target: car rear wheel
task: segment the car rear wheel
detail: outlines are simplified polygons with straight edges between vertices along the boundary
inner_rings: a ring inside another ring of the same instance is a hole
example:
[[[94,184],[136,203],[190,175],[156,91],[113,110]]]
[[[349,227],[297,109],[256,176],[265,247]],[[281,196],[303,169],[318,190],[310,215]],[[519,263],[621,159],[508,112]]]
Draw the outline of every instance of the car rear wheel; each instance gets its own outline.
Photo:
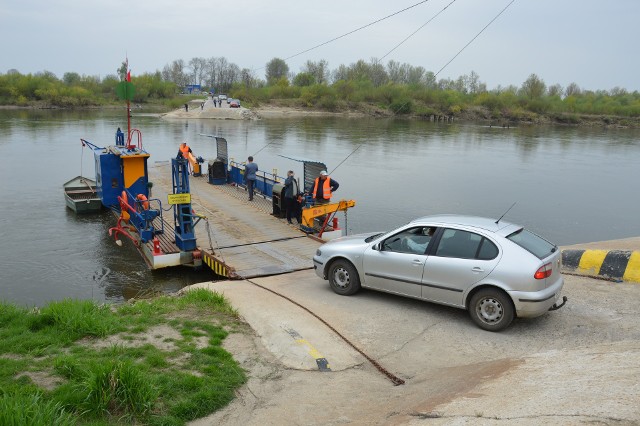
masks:
[[[330,284],[334,292],[341,295],[351,295],[357,292],[361,288],[358,274],[354,266],[349,261],[338,259],[331,264],[330,267],[328,277]]]
[[[514,309],[511,301],[508,295],[499,289],[485,288],[475,293],[471,299],[469,307],[469,312],[472,319],[480,328],[490,331],[499,331],[505,329],[512,321],[514,317]]]

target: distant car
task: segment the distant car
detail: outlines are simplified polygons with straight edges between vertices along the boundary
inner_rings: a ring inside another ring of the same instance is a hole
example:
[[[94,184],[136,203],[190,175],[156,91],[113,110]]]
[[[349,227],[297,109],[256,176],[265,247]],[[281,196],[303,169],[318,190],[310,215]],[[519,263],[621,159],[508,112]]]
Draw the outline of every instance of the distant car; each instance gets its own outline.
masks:
[[[230,108],[240,108],[240,101],[236,99],[232,99],[229,104]]]
[[[218,95],[218,101],[227,100],[227,95],[226,94],[222,94]]]
[[[331,288],[340,295],[352,295],[362,287],[456,307],[468,310],[473,321],[481,328],[491,331],[498,331],[507,327],[515,317],[536,317],[563,306],[567,297],[559,298],[565,281],[560,273],[561,253],[557,246],[518,225],[486,218],[452,215],[422,217],[390,232],[356,235],[339,238],[322,245],[312,259],[317,276],[329,280]]]
[[[230,104],[232,100],[232,98],[226,98],[227,100],[227,104]]]

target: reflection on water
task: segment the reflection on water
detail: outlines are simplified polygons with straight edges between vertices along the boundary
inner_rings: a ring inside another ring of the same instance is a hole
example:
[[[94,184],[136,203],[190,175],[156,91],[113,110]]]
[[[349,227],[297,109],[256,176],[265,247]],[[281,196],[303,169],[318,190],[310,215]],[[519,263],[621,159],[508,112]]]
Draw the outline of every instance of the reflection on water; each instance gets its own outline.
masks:
[[[229,156],[240,162],[257,153],[256,161],[262,170],[276,169],[281,176],[290,168],[302,176],[300,164],[280,156],[323,161],[341,186],[335,197],[355,199],[358,205],[349,212],[347,227],[350,233],[390,229],[424,214],[459,213],[498,217],[513,203],[517,203],[504,219],[521,224],[561,245],[635,236],[640,235],[640,200],[633,189],[640,176],[638,130],[522,126],[508,129],[468,124],[361,118],[312,118],[253,121],[177,120],[168,122],[146,114],[133,117],[133,124],[143,132],[143,144],[153,154],[149,162],[166,161],[176,155],[178,143],[186,139],[196,154],[210,160],[216,153],[214,140],[199,134],[224,136],[229,142]],[[106,233],[115,221],[110,214],[77,217],[65,207],[61,184],[79,174],[94,176],[92,153],[81,148],[80,137],[101,146],[113,143],[116,127],[126,128],[126,117],[119,111],[96,112],[0,110],[0,153],[4,163],[0,170],[2,182],[0,210],[0,278],[1,298],[29,306],[69,297],[115,302],[155,291],[172,292],[186,285],[211,278],[185,269],[149,271],[132,245],[116,246]]]

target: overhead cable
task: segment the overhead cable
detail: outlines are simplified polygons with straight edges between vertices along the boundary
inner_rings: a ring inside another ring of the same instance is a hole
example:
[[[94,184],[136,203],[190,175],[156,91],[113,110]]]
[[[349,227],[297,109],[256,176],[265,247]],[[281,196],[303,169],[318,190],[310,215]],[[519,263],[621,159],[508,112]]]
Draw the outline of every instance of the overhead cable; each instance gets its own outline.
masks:
[[[414,35],[433,20],[434,19],[442,13],[452,4],[457,0],[452,0],[449,4],[445,6],[442,10],[435,15],[426,22],[412,33],[399,43],[384,55],[376,61],[379,63],[382,59],[383,59],[390,54],[396,49],[403,44],[410,38]]]
[[[439,71],[434,74],[434,77],[437,77],[440,72],[445,68],[464,50],[479,36],[508,8],[511,4],[515,2],[515,0],[511,0],[485,27],[477,34],[448,61]]]
[[[286,61],[293,58],[328,44],[352,34],[363,29],[373,25],[406,11],[429,1],[430,0],[424,0],[410,6],[367,24],[344,34],[322,43],[300,52],[288,57],[284,59]],[[266,67],[260,67],[253,70],[254,71],[265,68]]]

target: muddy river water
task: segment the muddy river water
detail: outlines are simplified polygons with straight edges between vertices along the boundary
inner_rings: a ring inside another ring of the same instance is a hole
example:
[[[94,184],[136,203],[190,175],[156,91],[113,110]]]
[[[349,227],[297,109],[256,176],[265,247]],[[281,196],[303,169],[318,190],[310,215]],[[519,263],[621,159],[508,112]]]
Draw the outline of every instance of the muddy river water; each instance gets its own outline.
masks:
[[[196,154],[210,160],[217,153],[213,140],[200,134],[224,136],[229,142],[229,156],[240,162],[253,154],[261,170],[277,169],[280,176],[290,169],[301,175],[301,165],[282,156],[326,162],[332,177],[341,184],[335,197],[355,199],[358,205],[348,213],[348,233],[391,229],[419,216],[441,213],[464,213],[498,218],[514,203],[505,220],[521,224],[560,245],[640,236],[640,199],[637,187],[640,180],[640,130],[623,129],[521,126],[508,128],[462,123],[446,124],[414,121],[362,118],[295,118],[252,121],[190,120],[167,121],[150,114],[134,111],[133,124],[142,131],[144,146],[151,154],[150,162],[168,160],[176,154],[178,143],[185,139]],[[100,301],[121,301],[148,290],[170,292],[208,278],[182,269],[167,271],[149,271],[132,246],[117,247],[106,234],[114,219],[107,214],[77,217],[65,207],[61,184],[77,175],[94,176],[91,153],[81,148],[80,137],[101,146],[113,143],[116,127],[126,128],[126,118],[121,111],[89,112],[0,110],[0,294],[0,299],[26,306],[42,305],[46,302],[70,297]]]

